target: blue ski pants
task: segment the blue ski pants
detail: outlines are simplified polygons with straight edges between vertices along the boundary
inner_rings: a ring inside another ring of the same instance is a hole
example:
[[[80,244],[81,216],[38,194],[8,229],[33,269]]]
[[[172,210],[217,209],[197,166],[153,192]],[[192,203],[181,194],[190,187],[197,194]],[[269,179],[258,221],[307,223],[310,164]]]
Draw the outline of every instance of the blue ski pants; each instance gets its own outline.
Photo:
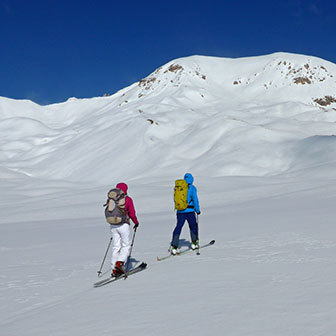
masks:
[[[184,224],[187,219],[187,223],[188,221],[190,231],[191,241],[195,241],[198,240],[198,227],[197,225],[195,212],[188,212],[184,213],[177,213],[177,223],[173,233],[171,245],[174,246],[178,247],[179,243],[179,238]]]

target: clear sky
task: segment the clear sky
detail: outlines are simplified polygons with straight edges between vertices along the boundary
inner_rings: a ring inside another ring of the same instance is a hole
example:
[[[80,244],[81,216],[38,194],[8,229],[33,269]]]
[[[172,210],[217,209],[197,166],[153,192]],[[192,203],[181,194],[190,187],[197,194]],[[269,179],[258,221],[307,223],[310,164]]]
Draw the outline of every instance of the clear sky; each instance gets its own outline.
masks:
[[[45,104],[64,101],[71,97],[93,97],[115,92],[143,78],[160,66],[176,58],[193,55],[203,55],[225,57],[241,57],[261,55],[282,51],[317,56],[336,63],[336,0],[315,0],[249,1],[235,0],[171,1],[91,0],[0,0],[0,96],[21,99],[30,99],[40,104]]]

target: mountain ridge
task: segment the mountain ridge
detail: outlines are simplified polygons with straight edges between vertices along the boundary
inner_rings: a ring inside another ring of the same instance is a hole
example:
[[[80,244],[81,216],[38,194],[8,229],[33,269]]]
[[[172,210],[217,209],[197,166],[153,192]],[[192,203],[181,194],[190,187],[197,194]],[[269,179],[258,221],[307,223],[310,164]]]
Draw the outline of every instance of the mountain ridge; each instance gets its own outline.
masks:
[[[310,138],[319,142],[315,136],[331,136],[336,133],[334,124],[336,120],[336,65],[315,57],[284,53],[277,53],[269,55],[234,59],[203,56],[194,56],[173,60],[160,67],[143,79],[119,91],[111,96],[86,99],[71,98],[63,103],[41,106],[29,101],[19,101],[0,97],[0,129],[3,135],[0,154],[1,176],[25,176],[52,179],[89,180],[104,182],[112,171],[115,177],[128,179],[146,176],[173,176],[187,170],[211,176],[242,175],[254,175],[259,176],[277,174],[305,167],[308,161],[315,165],[319,157],[332,157],[320,146],[320,154],[308,160],[309,153],[300,147],[305,146],[317,147],[304,139]],[[306,153],[300,162],[296,158],[297,153]]]

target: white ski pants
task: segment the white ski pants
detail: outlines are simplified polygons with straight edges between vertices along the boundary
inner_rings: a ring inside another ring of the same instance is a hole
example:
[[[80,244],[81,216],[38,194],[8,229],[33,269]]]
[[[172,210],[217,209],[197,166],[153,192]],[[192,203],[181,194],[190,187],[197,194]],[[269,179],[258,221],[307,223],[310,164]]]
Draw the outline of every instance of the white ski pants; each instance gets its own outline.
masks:
[[[130,239],[130,225],[126,223],[122,223],[124,224],[110,225],[110,229],[112,234],[112,250],[111,265],[113,269],[117,261],[121,261],[126,262],[129,255],[131,246]]]

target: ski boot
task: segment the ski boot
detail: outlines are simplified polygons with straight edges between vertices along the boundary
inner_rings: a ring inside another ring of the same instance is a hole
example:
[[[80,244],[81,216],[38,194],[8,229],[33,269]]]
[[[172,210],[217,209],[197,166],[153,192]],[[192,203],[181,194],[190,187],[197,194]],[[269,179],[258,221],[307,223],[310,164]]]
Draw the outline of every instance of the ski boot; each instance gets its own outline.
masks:
[[[194,240],[196,241],[192,241],[191,245],[191,249],[194,250],[198,249],[199,248],[199,244],[198,240]]]
[[[171,245],[170,248],[170,253],[173,255],[177,255],[179,252],[178,248],[175,246]]]
[[[121,276],[121,275],[125,274],[124,264],[125,263],[121,261],[117,261],[115,265],[115,267],[112,272],[112,276],[115,277]]]

